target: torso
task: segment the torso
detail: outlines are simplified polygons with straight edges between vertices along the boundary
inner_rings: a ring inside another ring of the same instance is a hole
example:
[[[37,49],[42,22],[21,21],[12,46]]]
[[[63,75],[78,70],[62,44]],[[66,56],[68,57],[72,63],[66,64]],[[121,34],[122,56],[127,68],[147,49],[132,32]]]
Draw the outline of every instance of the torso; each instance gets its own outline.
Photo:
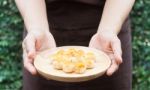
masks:
[[[102,12],[105,0],[47,0],[47,8],[48,18],[50,23],[52,27],[57,28],[72,29],[85,28],[94,27],[98,27],[99,22],[101,17]]]
[[[48,3],[53,2],[68,1],[71,2],[69,1],[74,2],[78,2],[87,4],[96,5],[100,5],[104,4],[105,0],[46,0]]]
[[[47,8],[48,19],[50,24],[50,29],[55,39],[58,46],[71,45],[81,45],[88,46],[88,44],[90,40],[94,33],[96,33],[100,20],[105,0],[46,0]],[[28,71],[24,69],[23,79],[24,85],[23,90],[50,90],[48,89],[55,90],[105,90],[131,90],[131,79],[132,75],[131,73],[132,67],[131,69],[132,65],[131,58],[132,60],[131,53],[131,43],[130,28],[128,20],[127,19],[123,25],[122,29],[118,36],[120,38],[122,45],[123,56],[123,60],[124,60],[119,69],[114,75],[110,77],[104,76],[101,77],[91,81],[75,84],[66,84],[58,82],[57,83],[53,81],[49,80],[46,80],[46,79],[39,76],[32,76]]]

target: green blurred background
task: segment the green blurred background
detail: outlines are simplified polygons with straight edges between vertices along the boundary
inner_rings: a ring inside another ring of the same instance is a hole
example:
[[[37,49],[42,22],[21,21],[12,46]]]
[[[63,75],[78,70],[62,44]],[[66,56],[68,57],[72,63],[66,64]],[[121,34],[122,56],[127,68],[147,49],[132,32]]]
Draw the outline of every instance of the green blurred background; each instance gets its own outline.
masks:
[[[13,0],[0,0],[0,90],[20,90],[22,86],[22,82],[21,61],[22,60],[21,56],[22,51],[21,46],[22,36],[23,26],[23,22],[17,9]],[[133,58],[133,90],[150,90],[150,41],[150,0],[136,0],[136,3],[131,13],[131,18],[132,34]]]

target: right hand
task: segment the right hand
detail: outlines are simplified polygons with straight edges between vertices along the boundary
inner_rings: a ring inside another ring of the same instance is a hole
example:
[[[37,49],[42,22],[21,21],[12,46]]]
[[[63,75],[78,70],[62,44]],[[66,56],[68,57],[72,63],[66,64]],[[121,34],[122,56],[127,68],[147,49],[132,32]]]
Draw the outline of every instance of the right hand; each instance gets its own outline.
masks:
[[[40,52],[46,49],[48,49],[56,47],[56,44],[52,34],[48,31],[43,31],[33,30],[29,32],[28,33],[24,40],[22,44],[23,50],[23,57],[24,61],[23,63],[25,68],[33,75],[35,75],[37,72],[33,64],[34,58],[37,52]]]
[[[109,77],[110,76],[116,72],[118,70],[119,66],[123,61],[122,60],[122,55],[121,44],[120,40],[117,35],[117,34],[112,31],[104,30],[102,32],[102,29],[100,33],[96,33],[91,39],[90,43],[89,44],[90,47],[95,48],[101,50],[107,54],[111,60],[112,61],[111,65],[108,69],[106,73]]]

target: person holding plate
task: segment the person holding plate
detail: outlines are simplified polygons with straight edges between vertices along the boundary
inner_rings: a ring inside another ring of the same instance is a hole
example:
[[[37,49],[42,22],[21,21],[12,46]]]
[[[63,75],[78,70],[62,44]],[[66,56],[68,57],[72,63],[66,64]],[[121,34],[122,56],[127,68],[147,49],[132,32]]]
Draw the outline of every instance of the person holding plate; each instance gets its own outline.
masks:
[[[23,18],[25,24],[25,28],[23,46],[23,62],[24,66],[23,71],[23,90],[131,90],[132,86],[132,62],[131,39],[131,32],[129,18],[128,16],[134,4],[135,0],[15,0],[18,8]],[[48,49],[56,47],[56,46],[74,45],[87,46],[101,50],[105,52],[109,56],[112,61],[111,65],[104,76],[89,81],[77,83],[64,83],[51,80],[47,80],[44,78],[38,75],[33,63],[37,51],[39,52]]]

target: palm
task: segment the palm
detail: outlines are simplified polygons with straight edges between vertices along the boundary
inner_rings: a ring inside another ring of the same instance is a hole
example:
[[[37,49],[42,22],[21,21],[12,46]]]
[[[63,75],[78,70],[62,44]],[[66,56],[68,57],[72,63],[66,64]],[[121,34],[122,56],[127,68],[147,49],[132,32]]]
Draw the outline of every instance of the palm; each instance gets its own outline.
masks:
[[[119,65],[122,61],[120,60],[122,60],[121,57],[121,47],[120,42],[117,36],[106,33],[102,33],[104,34],[95,34],[92,38],[90,42],[89,46],[103,51],[104,52],[109,56],[112,61],[112,65],[110,67],[107,71],[107,75],[111,75],[118,69]]]
[[[26,37],[23,42],[23,53],[24,65],[27,70],[33,74],[36,74],[36,70],[34,66],[33,65],[34,58],[37,52],[40,52],[46,49],[48,49],[56,47],[55,41],[53,37],[49,32],[43,33],[44,32],[40,32],[34,31],[36,32],[32,32],[28,33]]]
[[[38,36],[37,38],[36,42],[37,40],[35,47],[36,45],[36,50],[40,52],[44,50],[56,47],[56,44],[52,35],[48,33],[47,35],[39,38]]]

